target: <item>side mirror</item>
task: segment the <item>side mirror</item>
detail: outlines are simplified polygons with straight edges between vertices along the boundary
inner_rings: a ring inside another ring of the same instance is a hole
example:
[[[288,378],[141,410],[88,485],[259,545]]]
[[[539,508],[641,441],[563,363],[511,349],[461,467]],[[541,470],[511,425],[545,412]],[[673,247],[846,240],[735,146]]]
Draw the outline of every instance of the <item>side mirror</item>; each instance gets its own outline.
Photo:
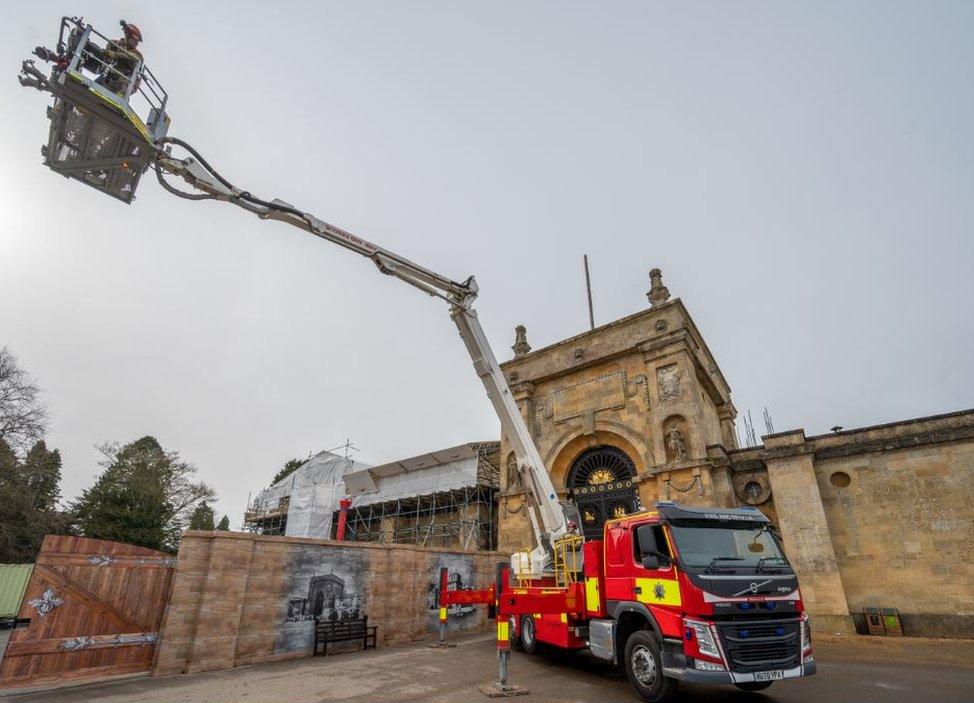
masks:
[[[651,570],[665,569],[669,567],[671,563],[669,558],[665,555],[657,552],[656,553],[645,555],[641,561],[643,568]]]

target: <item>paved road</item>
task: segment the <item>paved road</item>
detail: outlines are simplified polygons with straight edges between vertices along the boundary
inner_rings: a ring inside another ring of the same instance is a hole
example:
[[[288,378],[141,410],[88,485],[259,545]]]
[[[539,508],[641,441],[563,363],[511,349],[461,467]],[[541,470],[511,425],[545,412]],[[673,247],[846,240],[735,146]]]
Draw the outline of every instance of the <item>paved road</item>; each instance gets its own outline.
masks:
[[[224,672],[159,678],[144,678],[2,699],[4,703],[224,703],[298,703],[416,701],[447,703],[489,700],[480,696],[477,686],[496,676],[493,640],[483,634],[461,638],[456,649],[438,650],[416,645],[322,658],[263,664]],[[944,647],[942,643],[914,640],[888,644],[858,639],[848,643],[817,644],[819,675],[803,680],[777,683],[762,694],[747,694],[730,687],[682,686],[678,700],[682,702],[737,703],[970,703],[974,698],[974,641]],[[609,666],[588,656],[552,654],[530,656],[518,653],[512,660],[511,682],[528,687],[532,695],[515,699],[527,703],[636,703],[624,676]]]

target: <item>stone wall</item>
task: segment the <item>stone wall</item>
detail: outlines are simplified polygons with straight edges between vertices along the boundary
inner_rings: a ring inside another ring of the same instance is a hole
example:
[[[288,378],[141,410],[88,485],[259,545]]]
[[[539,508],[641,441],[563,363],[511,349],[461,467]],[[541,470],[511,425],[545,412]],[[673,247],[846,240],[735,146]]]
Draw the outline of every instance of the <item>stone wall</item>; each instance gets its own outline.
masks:
[[[849,608],[864,630],[863,606],[896,607],[900,612],[904,630],[908,635],[974,638],[974,437],[963,439],[959,427],[949,427],[965,416],[959,413],[936,422],[945,440],[953,434],[954,440],[937,442],[930,436],[920,438],[924,423],[901,423],[898,435],[879,439],[884,449],[829,457],[825,447],[820,447],[815,473]],[[868,445],[890,428],[862,431],[853,437],[860,446]],[[974,424],[974,414],[966,414],[968,422]]]
[[[785,548],[796,567],[811,612],[837,629],[839,612],[849,613],[860,633],[865,631],[863,607],[897,607],[906,635],[974,638],[974,411],[964,411],[805,438],[801,429],[763,437],[764,445],[728,453],[728,460],[738,500],[758,507],[779,525],[785,537]]]
[[[367,615],[371,624],[377,625],[379,646],[406,642],[433,635],[437,629],[436,589],[440,567],[445,566],[461,581],[452,586],[484,588],[493,580],[495,565],[501,558],[497,553],[462,553],[404,545],[389,545],[253,535],[242,533],[190,531],[183,535],[169,603],[162,627],[152,674],[162,675],[224,669],[268,660],[306,656],[312,652],[314,616],[335,619]],[[483,628],[487,625],[485,608],[464,607],[452,609],[447,628],[452,631]]]

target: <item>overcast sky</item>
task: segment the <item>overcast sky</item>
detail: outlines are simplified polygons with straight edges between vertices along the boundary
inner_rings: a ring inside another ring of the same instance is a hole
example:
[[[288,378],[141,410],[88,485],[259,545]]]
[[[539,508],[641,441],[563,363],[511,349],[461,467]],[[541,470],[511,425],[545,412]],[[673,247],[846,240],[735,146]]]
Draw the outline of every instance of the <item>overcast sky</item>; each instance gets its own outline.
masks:
[[[767,405],[778,431],[802,426],[810,434],[974,407],[974,250],[974,4],[968,2],[694,3],[444,2],[140,2],[10,3],[0,30],[0,201],[0,340],[42,384],[52,417],[48,441],[64,455],[64,495],[74,497],[98,473],[96,443],[151,434],[195,464],[220,495],[217,510],[239,527],[248,493],[262,488],[285,460],[353,440],[363,461],[377,463],[499,434],[498,424],[443,304],[377,272],[370,262],[278,223],[262,222],[228,205],[178,201],[147,176],[130,207],[43,168],[39,148],[47,138],[46,95],[19,88],[13,76],[36,44],[53,45],[61,12],[78,12],[114,36],[120,16],[140,24],[147,61],[170,94],[171,134],[192,141],[229,179],[261,196],[279,197],[456,279],[478,275],[481,317],[499,358],[509,358],[515,324],[524,323],[536,348],[587,329],[581,255],[590,254],[597,324],[646,308],[647,269],[660,265],[671,292],[684,300],[733,389],[734,404],[758,418]]]

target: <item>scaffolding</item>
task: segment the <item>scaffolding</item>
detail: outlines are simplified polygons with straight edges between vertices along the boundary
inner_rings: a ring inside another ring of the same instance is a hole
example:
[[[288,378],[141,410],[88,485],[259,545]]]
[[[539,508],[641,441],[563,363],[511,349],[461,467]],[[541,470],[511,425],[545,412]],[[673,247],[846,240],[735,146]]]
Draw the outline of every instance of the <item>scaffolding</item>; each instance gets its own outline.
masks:
[[[497,487],[478,485],[410,498],[402,498],[349,509],[346,526],[346,540],[386,543],[415,544],[428,547],[458,547],[463,551],[494,550],[496,543],[496,501]]]
[[[290,495],[285,495],[280,498],[277,505],[265,508],[255,503],[245,511],[243,530],[251,533],[275,536],[285,536],[290,500]]]
[[[499,442],[482,442],[477,448],[476,484],[448,490],[355,506],[348,510],[345,535],[348,540],[387,543],[414,544],[422,546],[458,548],[463,551],[495,550],[497,543],[497,496],[500,470],[498,458]],[[337,526],[338,514],[333,518]]]

